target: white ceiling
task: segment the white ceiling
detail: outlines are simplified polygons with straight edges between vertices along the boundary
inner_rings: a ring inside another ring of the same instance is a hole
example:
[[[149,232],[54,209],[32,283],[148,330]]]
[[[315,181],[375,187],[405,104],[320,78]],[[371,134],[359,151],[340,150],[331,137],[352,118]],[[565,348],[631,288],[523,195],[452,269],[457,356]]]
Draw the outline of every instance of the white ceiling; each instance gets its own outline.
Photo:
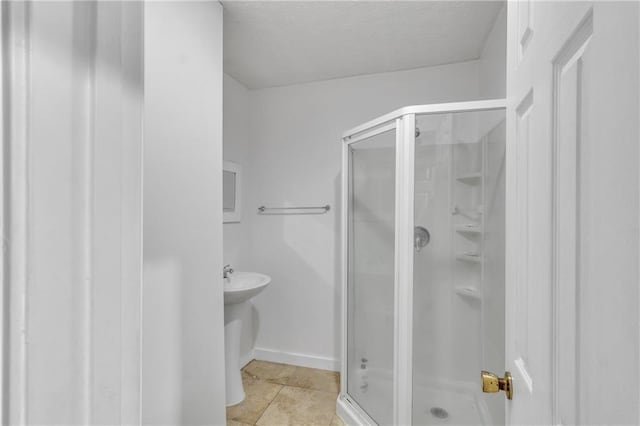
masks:
[[[503,2],[462,1],[249,1],[225,0],[224,5],[224,71],[251,89],[286,85],[358,75],[402,70],[477,59]]]

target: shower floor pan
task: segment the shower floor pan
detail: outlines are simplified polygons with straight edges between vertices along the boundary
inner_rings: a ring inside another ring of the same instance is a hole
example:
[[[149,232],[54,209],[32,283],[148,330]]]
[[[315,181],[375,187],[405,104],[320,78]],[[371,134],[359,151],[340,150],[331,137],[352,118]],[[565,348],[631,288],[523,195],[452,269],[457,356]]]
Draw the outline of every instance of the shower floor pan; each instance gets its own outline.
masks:
[[[412,417],[413,425],[489,425],[493,424],[489,411],[482,397],[482,393],[474,388],[479,385],[468,383],[438,382],[430,382],[414,385],[413,392],[414,407]],[[360,404],[362,409],[372,418],[382,424],[392,424],[392,390],[393,386],[390,376],[387,372],[378,372],[370,370],[367,375],[366,386],[362,387],[360,383],[349,390],[352,399]]]

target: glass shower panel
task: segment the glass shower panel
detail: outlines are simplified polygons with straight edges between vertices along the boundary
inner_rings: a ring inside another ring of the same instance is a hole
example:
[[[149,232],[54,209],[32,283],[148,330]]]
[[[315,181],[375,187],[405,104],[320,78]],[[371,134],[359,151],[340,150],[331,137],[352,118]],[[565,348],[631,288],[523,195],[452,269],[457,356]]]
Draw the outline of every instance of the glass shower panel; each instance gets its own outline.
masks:
[[[395,180],[396,134],[394,128],[349,145],[350,174],[349,178],[348,255],[348,294],[347,389],[349,394],[377,424],[391,424],[393,412],[394,285],[395,207]]]
[[[504,247],[505,137],[504,110],[416,115],[414,220],[416,240],[414,253],[413,324],[413,395],[412,408],[413,424],[504,424],[504,398],[481,394],[479,382],[481,370],[500,371],[504,369]],[[418,236],[428,243],[418,244]]]

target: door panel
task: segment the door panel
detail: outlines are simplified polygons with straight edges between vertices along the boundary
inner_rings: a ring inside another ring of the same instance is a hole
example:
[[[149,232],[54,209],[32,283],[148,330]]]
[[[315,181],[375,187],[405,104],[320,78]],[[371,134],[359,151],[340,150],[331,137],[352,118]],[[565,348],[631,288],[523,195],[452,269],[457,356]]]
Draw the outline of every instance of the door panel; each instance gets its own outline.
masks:
[[[140,344],[142,169],[142,4],[116,1],[112,2],[6,2],[3,6],[6,51],[5,82],[9,99],[5,99],[7,185],[9,215],[7,246],[8,277],[7,300],[8,318],[4,416],[8,424],[136,424],[140,417]]]
[[[510,5],[508,22],[507,203],[507,368],[514,376],[515,397],[507,406],[507,421],[512,424],[584,424],[589,423],[638,424],[638,195],[639,10],[637,2],[518,2]],[[602,383],[627,383],[614,389]]]

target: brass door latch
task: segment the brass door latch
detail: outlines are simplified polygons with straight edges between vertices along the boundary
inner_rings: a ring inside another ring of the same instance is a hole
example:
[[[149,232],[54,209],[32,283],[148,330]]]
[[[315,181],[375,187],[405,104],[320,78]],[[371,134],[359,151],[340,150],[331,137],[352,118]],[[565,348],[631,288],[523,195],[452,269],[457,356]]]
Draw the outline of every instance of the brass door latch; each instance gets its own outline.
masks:
[[[512,377],[509,371],[505,372],[504,376],[505,377],[501,378],[494,374],[490,372],[486,371],[481,371],[482,384],[482,388],[483,392],[488,393],[492,393],[499,392],[500,390],[504,391],[507,399],[511,400],[513,396],[513,390]]]

